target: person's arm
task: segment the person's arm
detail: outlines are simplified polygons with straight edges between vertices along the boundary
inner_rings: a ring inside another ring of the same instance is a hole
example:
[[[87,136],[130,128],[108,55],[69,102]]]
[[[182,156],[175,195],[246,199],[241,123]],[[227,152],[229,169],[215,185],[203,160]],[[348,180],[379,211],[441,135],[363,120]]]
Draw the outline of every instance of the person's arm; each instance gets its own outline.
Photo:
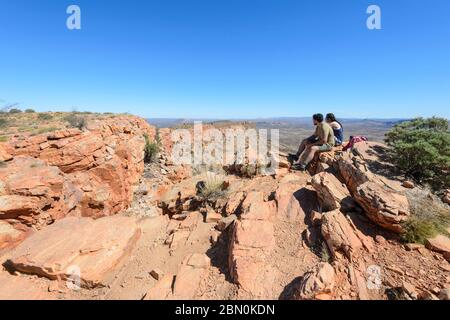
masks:
[[[329,125],[333,128],[331,129],[339,129],[342,127],[338,124],[340,123],[334,122],[333,122]]]
[[[313,145],[322,145],[326,143],[325,140],[325,133],[323,129],[323,127],[319,127],[318,125],[317,129],[318,139],[316,143]]]

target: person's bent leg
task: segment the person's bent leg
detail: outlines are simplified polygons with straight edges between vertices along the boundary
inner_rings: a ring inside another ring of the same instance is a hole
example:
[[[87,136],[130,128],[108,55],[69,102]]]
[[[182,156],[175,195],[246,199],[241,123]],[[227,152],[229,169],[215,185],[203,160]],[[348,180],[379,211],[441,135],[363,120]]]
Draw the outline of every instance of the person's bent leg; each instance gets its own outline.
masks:
[[[308,143],[308,140],[306,139],[304,139],[301,143],[299,147],[298,151],[296,155],[297,158],[301,157],[300,156],[304,151]]]
[[[313,160],[316,153],[319,152],[320,148],[319,146],[310,146],[312,147],[308,148],[304,158],[302,162],[305,166],[305,167]]]

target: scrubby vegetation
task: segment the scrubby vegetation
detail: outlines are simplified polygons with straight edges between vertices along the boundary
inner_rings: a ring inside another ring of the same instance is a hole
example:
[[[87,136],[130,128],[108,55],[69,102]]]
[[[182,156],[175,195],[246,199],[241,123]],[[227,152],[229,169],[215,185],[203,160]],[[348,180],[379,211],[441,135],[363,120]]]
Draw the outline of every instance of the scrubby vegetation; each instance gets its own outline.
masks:
[[[26,108],[25,113],[35,113],[35,110],[33,109],[27,109]]]
[[[450,225],[450,210],[448,205],[444,204],[435,196],[428,191],[416,188],[416,189],[409,191],[407,194],[411,210],[411,217],[404,225],[405,233],[401,236],[405,242],[412,243],[419,243],[423,244],[427,238],[433,237],[439,234],[448,234],[447,229]]]
[[[45,113],[39,113],[38,116],[38,120],[44,121],[48,121],[53,119],[53,116],[51,114]]]
[[[9,110],[10,115],[11,114],[15,114],[22,113],[22,112],[21,110],[16,108],[13,108]]]
[[[0,118],[0,128],[4,128],[8,126],[8,120],[5,118]]]
[[[436,190],[450,187],[450,139],[449,124],[447,119],[433,117],[428,119],[419,118],[401,123],[393,127],[391,131],[386,134],[386,142],[391,148],[390,152],[393,163],[408,176],[421,183],[426,183]]]
[[[32,133],[32,136],[41,134],[53,132],[58,130],[60,128],[54,127],[43,127],[45,128],[40,128],[36,130],[36,131]]]
[[[85,117],[77,115],[78,114],[72,113],[63,118],[67,122],[68,122],[71,127],[77,128],[81,130],[86,127],[86,121]]]
[[[205,201],[214,202],[221,198],[225,197],[226,195],[225,180],[223,176],[216,174],[212,172],[208,172],[206,179],[199,187],[199,193],[201,198]]]
[[[145,133],[144,138],[145,138],[144,157],[144,161],[145,163],[149,163],[154,162],[160,150],[158,138],[156,141],[150,141],[149,137]]]

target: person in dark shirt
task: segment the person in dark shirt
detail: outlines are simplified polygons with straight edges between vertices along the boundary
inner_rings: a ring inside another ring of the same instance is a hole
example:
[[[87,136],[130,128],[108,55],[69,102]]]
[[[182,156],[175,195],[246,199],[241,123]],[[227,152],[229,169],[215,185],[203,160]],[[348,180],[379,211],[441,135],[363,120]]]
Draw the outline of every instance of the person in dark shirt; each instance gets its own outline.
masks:
[[[344,132],[342,124],[338,121],[333,113],[328,113],[326,116],[326,122],[330,125],[333,130],[333,131],[335,138],[335,144],[336,146],[340,146],[343,144],[344,140]]]

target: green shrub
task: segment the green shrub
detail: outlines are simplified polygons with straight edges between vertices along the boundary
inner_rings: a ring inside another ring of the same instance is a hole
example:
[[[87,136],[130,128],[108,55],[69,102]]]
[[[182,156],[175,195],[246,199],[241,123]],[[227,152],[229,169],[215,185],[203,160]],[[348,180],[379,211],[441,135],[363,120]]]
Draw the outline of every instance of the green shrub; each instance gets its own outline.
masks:
[[[5,128],[7,127],[9,122],[8,120],[4,118],[0,118],[0,128]]]
[[[11,108],[13,109],[9,110],[10,115],[11,114],[15,114],[22,113],[22,112],[21,110],[16,108]]]
[[[159,150],[159,146],[158,142],[151,142],[147,134],[144,135],[145,140],[144,155],[144,162],[146,163],[150,163],[154,161],[155,161],[157,154],[158,156]]]
[[[415,189],[407,192],[407,195],[410,206],[411,216],[403,225],[405,232],[402,236],[403,241],[410,243],[419,243],[423,244],[427,238],[431,238],[439,234],[448,234],[447,229],[450,225],[450,210],[448,206],[440,201],[437,197],[426,191],[418,189]]]
[[[6,136],[0,136],[0,142],[4,142],[8,141],[8,137]]]
[[[38,115],[38,120],[44,121],[48,121],[53,119],[53,116],[51,114],[45,113],[41,113],[39,114]]]
[[[390,155],[393,163],[408,176],[419,182],[427,183],[435,189],[450,188],[450,133],[448,129],[448,120],[434,117],[429,119],[420,118],[398,124],[391,131],[386,134],[386,141],[390,147]]]
[[[321,243],[320,257],[322,262],[326,262],[330,263],[332,261],[330,253],[328,247],[327,243],[325,241]]]
[[[86,119],[82,116],[72,113],[63,118],[66,121],[70,124],[71,127],[77,128],[81,130],[86,127]]]
[[[26,108],[25,113],[35,113],[35,110],[33,109],[27,109]]]

